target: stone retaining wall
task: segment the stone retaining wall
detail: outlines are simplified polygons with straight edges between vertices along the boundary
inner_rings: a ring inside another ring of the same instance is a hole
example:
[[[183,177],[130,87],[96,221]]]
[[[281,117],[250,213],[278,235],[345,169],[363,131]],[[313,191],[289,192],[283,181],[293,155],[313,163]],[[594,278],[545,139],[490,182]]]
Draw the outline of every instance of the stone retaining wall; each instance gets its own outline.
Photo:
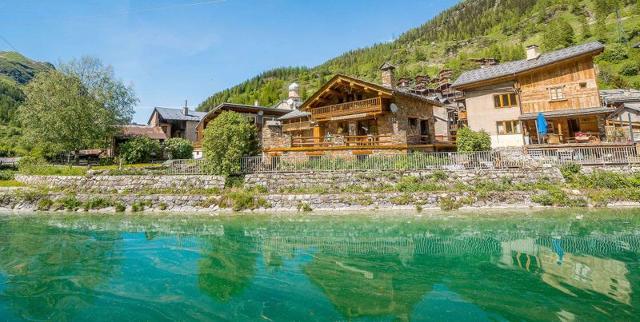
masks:
[[[269,192],[278,192],[287,189],[316,188],[345,188],[351,186],[358,186],[364,188],[380,187],[386,185],[395,185],[405,176],[410,176],[426,178],[431,177],[437,172],[436,176],[445,176],[439,180],[444,184],[454,184],[460,182],[470,184],[485,180],[498,181],[506,180],[514,184],[522,183],[526,184],[536,182],[542,179],[547,179],[553,181],[562,181],[563,178],[558,168],[544,168],[540,169],[516,169],[472,170],[435,171],[431,170],[411,171],[350,171],[328,172],[280,173],[262,173],[250,174],[245,177],[245,187],[264,186]]]
[[[80,191],[91,192],[105,192],[103,193],[128,191],[133,192],[143,190],[158,190],[169,189],[179,191],[186,191],[190,189],[220,189],[224,188],[225,179],[221,176],[202,175],[182,176],[151,175],[95,176],[38,176],[16,175],[15,180],[30,186],[53,188],[54,189],[76,189]]]

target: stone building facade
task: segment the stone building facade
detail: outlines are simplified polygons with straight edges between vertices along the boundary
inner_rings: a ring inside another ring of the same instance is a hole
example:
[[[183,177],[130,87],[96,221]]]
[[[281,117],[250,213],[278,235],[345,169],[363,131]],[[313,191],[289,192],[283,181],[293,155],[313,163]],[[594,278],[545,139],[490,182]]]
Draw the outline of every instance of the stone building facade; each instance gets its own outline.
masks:
[[[436,141],[434,109],[443,104],[423,96],[396,88],[394,83],[393,66],[386,64],[382,66],[382,85],[372,83],[344,75],[336,75],[324,85],[297,109],[290,112],[262,129],[263,149],[265,155],[274,156],[290,155],[313,156],[359,156],[375,154],[407,153],[415,151],[449,151],[455,148],[453,143]]]

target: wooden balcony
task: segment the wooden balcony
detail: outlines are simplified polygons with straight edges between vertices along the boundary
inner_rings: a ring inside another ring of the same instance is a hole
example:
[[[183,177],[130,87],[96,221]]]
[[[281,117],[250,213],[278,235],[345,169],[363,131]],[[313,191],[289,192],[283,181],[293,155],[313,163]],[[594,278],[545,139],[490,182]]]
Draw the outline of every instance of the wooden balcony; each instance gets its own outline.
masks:
[[[338,104],[319,107],[310,109],[313,118],[319,120],[351,115],[364,114],[370,113],[374,114],[383,112],[382,98],[375,98]]]
[[[393,143],[390,135],[365,135],[363,136],[337,136],[330,138],[324,138],[302,137],[292,138],[291,147],[351,147],[374,146],[392,145]]]
[[[307,130],[311,128],[311,122],[309,121],[302,121],[304,122],[285,123],[282,127],[282,131],[287,132],[297,131],[302,130]]]

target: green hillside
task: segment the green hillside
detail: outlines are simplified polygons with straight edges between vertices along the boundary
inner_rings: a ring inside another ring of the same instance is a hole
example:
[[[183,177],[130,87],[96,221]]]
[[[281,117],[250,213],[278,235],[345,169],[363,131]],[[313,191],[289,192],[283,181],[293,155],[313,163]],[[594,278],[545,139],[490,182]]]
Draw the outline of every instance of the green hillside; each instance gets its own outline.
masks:
[[[21,132],[14,119],[15,112],[19,105],[23,102],[24,98],[22,87],[30,81],[38,73],[45,70],[53,68],[53,65],[34,61],[18,53],[12,52],[0,52],[0,157],[14,154],[17,148]]]
[[[598,58],[601,88],[640,88],[640,50],[630,47],[640,42],[640,2],[636,0],[466,0],[442,13],[422,26],[408,31],[392,42],[379,44],[366,48],[353,50],[313,68],[297,67],[278,68],[264,73],[229,89],[216,93],[200,104],[199,110],[206,111],[223,102],[251,104],[257,100],[262,105],[270,105],[285,97],[286,86],[293,81],[300,83],[304,99],[336,73],[342,73],[373,81],[378,81],[378,67],[386,60],[398,66],[397,75],[411,77],[420,74],[434,75],[442,67],[452,68],[456,77],[462,71],[478,67],[469,61],[470,58],[493,57],[503,62],[524,58],[524,46],[532,44],[541,45],[545,51],[595,40],[599,40],[607,45],[606,52]]]

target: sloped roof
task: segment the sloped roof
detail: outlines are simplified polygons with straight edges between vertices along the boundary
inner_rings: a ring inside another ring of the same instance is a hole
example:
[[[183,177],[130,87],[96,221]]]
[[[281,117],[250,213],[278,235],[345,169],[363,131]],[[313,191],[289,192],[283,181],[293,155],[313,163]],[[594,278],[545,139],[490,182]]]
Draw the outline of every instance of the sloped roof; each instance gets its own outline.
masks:
[[[311,113],[298,110],[294,110],[288,113],[283,116],[279,117],[278,120],[285,120],[303,117],[307,117],[311,115]]]
[[[604,45],[597,41],[566,48],[542,54],[537,59],[515,61],[473,70],[465,72],[452,84],[453,88],[493,79],[513,75],[528,71],[565,60],[591,53],[596,53],[600,52],[604,49]]]
[[[428,102],[429,103],[438,106],[444,105],[437,101],[435,101],[425,96],[408,92],[405,90],[396,88],[394,89],[378,84],[350,76],[345,75],[341,74],[337,74],[328,81],[318,90],[301,105],[300,108],[301,110],[305,110],[314,100],[337,81],[343,80],[366,86],[374,89],[378,91],[387,95],[401,95],[406,97],[410,97]]]
[[[218,112],[222,110],[235,110],[246,113],[257,113],[261,111],[270,115],[281,116],[287,114],[290,110],[281,109],[273,107],[268,107],[252,105],[231,103],[221,103],[212,109],[203,116],[200,120],[199,127],[207,122],[215,116]]]
[[[189,110],[187,115],[184,114],[182,108],[172,108],[156,107],[155,109],[160,115],[164,120],[190,121],[198,122],[208,113],[204,112],[198,112],[191,109]]]
[[[605,102],[605,104],[615,103],[634,102],[640,102],[640,90],[632,89],[612,89],[608,90],[600,90],[600,95]]]
[[[593,107],[595,108],[575,109],[559,110],[553,111],[541,112],[544,117],[558,117],[577,116],[599,114],[603,114],[615,112],[613,108],[601,107]],[[532,120],[537,118],[539,113],[525,113],[518,118],[521,120]]]
[[[162,128],[153,126],[132,124],[133,125],[126,125],[121,127],[121,132],[119,136],[124,138],[133,137],[146,137],[157,140],[166,140],[167,137]]]

